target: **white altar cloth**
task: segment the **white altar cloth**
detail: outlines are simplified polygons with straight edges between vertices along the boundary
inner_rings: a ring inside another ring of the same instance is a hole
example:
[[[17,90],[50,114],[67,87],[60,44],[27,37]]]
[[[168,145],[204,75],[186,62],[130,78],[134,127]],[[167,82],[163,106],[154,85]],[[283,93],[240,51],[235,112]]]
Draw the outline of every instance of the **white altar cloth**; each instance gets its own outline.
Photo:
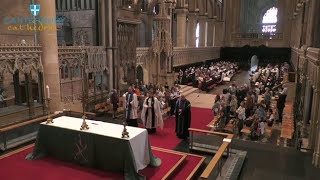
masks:
[[[90,120],[86,120],[87,123],[90,129],[82,131],[81,132],[91,133],[95,134],[109,137],[116,138],[129,141],[133,152],[137,172],[145,168],[150,162],[150,156],[149,151],[150,149],[147,130],[145,129],[127,126],[127,130],[129,133],[129,138],[121,138],[123,129],[123,125],[116,124]],[[43,125],[47,125],[62,128],[68,129],[76,131],[80,131],[80,128],[82,124],[83,120],[79,118],[64,116],[53,119],[55,123],[51,124],[42,123]],[[109,147],[112,148],[114,147]]]

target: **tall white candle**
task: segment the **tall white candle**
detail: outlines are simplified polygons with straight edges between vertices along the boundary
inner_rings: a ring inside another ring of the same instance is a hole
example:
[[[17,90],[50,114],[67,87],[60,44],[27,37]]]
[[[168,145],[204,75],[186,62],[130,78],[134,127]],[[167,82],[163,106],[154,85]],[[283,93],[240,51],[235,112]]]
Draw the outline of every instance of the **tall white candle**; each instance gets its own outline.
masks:
[[[50,99],[50,89],[48,85],[46,86],[47,92],[47,98]]]

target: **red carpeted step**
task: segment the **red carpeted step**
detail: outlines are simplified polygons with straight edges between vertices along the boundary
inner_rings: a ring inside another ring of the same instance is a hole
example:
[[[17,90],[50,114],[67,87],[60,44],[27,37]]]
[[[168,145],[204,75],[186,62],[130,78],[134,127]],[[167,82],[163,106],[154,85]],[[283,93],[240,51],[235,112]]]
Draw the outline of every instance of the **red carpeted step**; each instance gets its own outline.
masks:
[[[168,179],[172,180],[187,180],[192,179],[193,175],[195,174],[202,164],[205,158],[204,157],[192,155],[188,154],[185,161],[184,162],[182,166],[178,169],[177,170],[175,174]]]
[[[56,160],[48,157],[33,161],[25,160],[26,155],[30,153],[34,148],[30,147],[15,153],[7,157],[0,159],[0,170],[1,168],[0,179],[3,180],[52,180],[64,179],[71,180],[119,180],[124,179],[122,174],[115,173],[98,170],[90,168],[82,167],[72,163],[68,163]],[[168,176],[177,168],[182,164],[186,157],[186,155],[179,154],[157,150],[153,149],[154,155],[162,160],[161,166],[157,168],[148,167],[139,172],[144,175],[149,179],[162,179],[162,177]]]
[[[192,179],[194,175],[204,162],[205,158],[204,156],[195,155],[181,152],[176,151],[168,149],[165,149],[157,147],[152,147],[153,150],[156,149],[163,151],[181,154],[184,155],[186,155],[186,159],[185,160],[180,167],[176,169],[175,173],[171,176],[168,178],[171,180],[187,180]]]
[[[161,131],[161,129],[157,129],[157,133],[153,134],[149,134],[149,137],[151,145],[154,146],[169,149],[173,149],[182,141],[176,137],[175,128],[175,117],[169,117],[168,119],[164,120],[164,127]],[[211,110],[212,109],[198,108],[194,108],[191,108],[191,127],[194,128],[208,130],[210,129],[206,126],[212,121],[213,117],[213,114]]]
[[[156,157],[160,158],[162,162],[161,167],[162,168],[155,168],[149,167],[144,169],[139,172],[140,173],[147,177],[147,179],[158,180],[159,180],[165,177],[169,177],[175,172],[177,168],[181,167],[186,158],[186,155],[176,153],[165,151],[160,150],[156,149],[153,149],[153,152]]]

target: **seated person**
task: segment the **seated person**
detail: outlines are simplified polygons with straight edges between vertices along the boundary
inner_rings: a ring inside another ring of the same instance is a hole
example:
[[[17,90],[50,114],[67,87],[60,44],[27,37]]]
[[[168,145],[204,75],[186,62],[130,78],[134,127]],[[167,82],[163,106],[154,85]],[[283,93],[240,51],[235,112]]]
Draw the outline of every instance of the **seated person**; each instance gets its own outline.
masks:
[[[251,132],[250,136],[251,140],[258,140],[259,136],[258,131],[259,126],[259,122],[258,119],[255,119],[252,124],[251,128]]]
[[[265,122],[260,120],[259,122],[258,133],[260,135],[264,135],[265,133]]]
[[[273,112],[273,110],[271,109],[269,109],[268,114],[267,125],[270,127],[272,127],[273,123],[275,119]]]
[[[253,122],[255,118],[254,111],[251,111],[250,116],[245,120],[245,124],[247,127],[251,127]]]
[[[260,102],[258,105],[257,103],[257,108],[255,112],[255,115],[260,119],[263,121],[266,121],[266,115],[265,110],[262,104]]]

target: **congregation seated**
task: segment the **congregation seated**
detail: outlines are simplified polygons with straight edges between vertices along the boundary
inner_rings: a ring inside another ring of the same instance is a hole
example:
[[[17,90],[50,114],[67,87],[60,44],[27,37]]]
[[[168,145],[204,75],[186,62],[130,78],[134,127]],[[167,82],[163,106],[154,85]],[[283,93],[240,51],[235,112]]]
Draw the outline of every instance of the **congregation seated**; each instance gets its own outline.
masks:
[[[232,80],[231,79],[239,69],[238,65],[236,63],[225,61],[220,61],[218,62],[212,63],[208,65],[203,65],[199,67],[192,67],[188,68],[185,70],[180,70],[179,73],[177,82],[179,82],[179,84],[187,85],[191,85],[198,88],[203,91],[208,91],[212,89],[217,85],[218,85],[224,82],[228,82]]]
[[[208,127],[220,127],[212,130],[218,130],[230,131],[230,123],[234,123],[234,127],[238,127],[239,136],[243,133],[247,134],[252,140],[258,140],[260,137],[271,136],[271,128],[276,120],[275,117],[277,112],[279,115],[279,123],[281,121],[284,104],[289,89],[281,81],[286,72],[279,73],[279,78],[277,75],[277,66],[268,65],[268,66],[264,68],[258,67],[260,68],[256,71],[259,75],[255,81],[251,86],[244,84],[243,86],[237,87],[235,84],[223,90],[223,96],[217,95],[215,102],[215,104],[212,109],[216,118]],[[276,107],[271,105],[271,100],[275,98],[278,102]],[[272,84],[267,84],[270,78],[276,79],[278,78],[278,80]],[[253,76],[249,79],[253,82]],[[222,115],[225,119],[221,119]],[[268,74],[268,67],[270,71]],[[273,73],[272,68],[275,69]],[[218,121],[219,126],[216,125]]]

